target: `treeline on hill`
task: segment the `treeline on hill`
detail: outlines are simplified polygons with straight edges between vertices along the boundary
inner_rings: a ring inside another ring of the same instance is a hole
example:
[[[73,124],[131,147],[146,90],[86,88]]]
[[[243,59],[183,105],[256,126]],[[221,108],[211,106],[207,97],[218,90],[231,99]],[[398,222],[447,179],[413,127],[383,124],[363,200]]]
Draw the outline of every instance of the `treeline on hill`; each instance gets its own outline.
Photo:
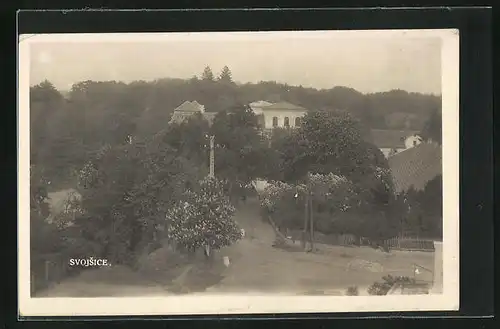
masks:
[[[270,82],[250,83],[238,85],[232,81],[230,69],[225,68],[219,78],[215,78],[208,66],[200,77],[194,77],[190,80],[172,79],[163,79],[150,82],[140,81],[125,83],[113,81],[102,82],[86,81],[74,84],[70,91],[61,94],[48,80],[30,89],[32,161],[45,163],[52,162],[47,168],[53,168],[52,183],[57,185],[57,178],[72,177],[72,170],[77,169],[84,162],[83,158],[106,143],[114,144],[123,142],[128,136],[146,137],[152,136],[165,128],[174,109],[186,100],[195,100],[204,105],[208,112],[219,112],[258,100],[279,101],[287,101],[304,107],[311,110],[344,110],[360,120],[365,129],[372,128],[421,130],[432,111],[440,111],[440,97],[407,92],[400,90],[365,95],[353,89],[344,87],[336,87],[326,90],[319,90]]]

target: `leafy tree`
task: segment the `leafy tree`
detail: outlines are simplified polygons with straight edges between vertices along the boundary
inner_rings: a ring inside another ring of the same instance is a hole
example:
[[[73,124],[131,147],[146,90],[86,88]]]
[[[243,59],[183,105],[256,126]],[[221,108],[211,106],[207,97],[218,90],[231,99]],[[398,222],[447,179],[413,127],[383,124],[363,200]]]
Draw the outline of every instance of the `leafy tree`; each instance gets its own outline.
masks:
[[[424,127],[421,132],[421,135],[424,140],[436,142],[440,144],[442,143],[442,114],[436,109],[434,109],[431,114]]]
[[[303,178],[308,171],[320,173],[338,173],[356,181],[360,180],[362,175],[373,173],[375,169],[380,166],[387,168],[388,164],[377,151],[375,146],[364,141],[361,136],[357,121],[345,112],[337,112],[317,111],[307,113],[302,124],[285,142],[283,148],[284,166],[287,170],[285,179],[291,181]]]
[[[201,79],[207,81],[213,81],[215,80],[214,75],[210,67],[208,66],[206,66],[202,74],[202,75]]]
[[[48,202],[48,193],[47,188],[48,182],[43,173],[43,169],[38,166],[32,165],[30,167],[30,209],[32,218],[38,218],[44,221],[48,216],[50,212]]]
[[[420,201],[424,210],[424,226],[422,231],[435,238],[442,238],[443,208],[443,204],[442,175],[438,175],[427,183],[420,196]]]
[[[284,180],[291,183],[304,183],[307,172],[317,173],[325,175],[333,174],[345,177],[349,184],[345,185],[343,192],[331,193],[335,197],[341,197],[338,201],[325,199],[325,192],[317,193],[314,199],[318,219],[324,216],[325,220],[317,219],[323,232],[341,231],[371,238],[375,240],[382,240],[395,234],[397,228],[394,224],[395,218],[391,211],[394,200],[393,184],[387,161],[383,155],[375,146],[364,141],[359,131],[356,121],[344,113],[319,111],[307,114],[304,118],[302,126],[289,135],[279,144],[282,161],[281,168],[284,173]],[[349,201],[348,206],[354,209],[348,212],[336,212],[346,197]],[[292,207],[290,201],[287,207]]]
[[[258,125],[256,116],[250,108],[241,106],[237,106],[229,112],[224,111],[217,114],[211,128],[211,134],[215,136],[215,142],[217,147],[215,151],[215,174],[219,177],[223,178],[235,183],[244,185],[248,183],[253,179],[262,175],[266,171],[265,164],[265,151],[268,147],[261,137],[258,130]]]
[[[232,78],[232,74],[230,70],[227,66],[224,66],[218,78],[218,81],[225,83],[231,83],[233,82]]]
[[[197,189],[188,191],[184,196],[184,198],[180,200],[171,208],[166,213],[166,227],[167,236],[178,244],[192,251],[202,247],[207,247],[213,249],[217,249],[232,244],[242,237],[241,231],[233,218],[235,209],[231,204],[228,197],[224,192],[225,189],[224,182],[216,178],[207,177],[201,180]]]
[[[172,122],[164,131],[163,140],[169,146],[177,150],[179,156],[181,156],[193,161],[200,166],[208,168],[208,145],[209,123],[202,115],[198,113],[179,123]]]
[[[64,105],[64,98],[49,81],[46,80],[30,88],[30,125],[31,161],[43,163],[46,159],[44,154],[53,134],[50,128],[50,121],[54,118]]]
[[[114,262],[133,262],[135,257],[154,240],[156,229],[160,219],[164,218],[166,211],[182,194],[194,182],[199,178],[197,170],[185,159],[177,156],[177,151],[163,144],[161,135],[150,140],[105,147],[93,157],[80,173],[80,185],[84,214],[77,218],[76,225],[81,231],[81,238],[90,244],[101,247],[95,250],[96,254],[106,257]]]
[[[442,238],[442,175],[438,175],[427,183],[424,190],[418,191],[412,188],[402,193],[398,198],[397,208],[395,212],[402,220],[401,225],[405,234],[412,234],[428,238]]]
[[[49,253],[58,252],[61,250],[62,242],[61,236],[56,226],[49,223],[47,219],[50,214],[50,211],[48,201],[48,194],[47,190],[48,182],[43,173],[43,169],[37,166],[32,165],[30,168],[30,236],[31,258],[32,262],[42,255]]]

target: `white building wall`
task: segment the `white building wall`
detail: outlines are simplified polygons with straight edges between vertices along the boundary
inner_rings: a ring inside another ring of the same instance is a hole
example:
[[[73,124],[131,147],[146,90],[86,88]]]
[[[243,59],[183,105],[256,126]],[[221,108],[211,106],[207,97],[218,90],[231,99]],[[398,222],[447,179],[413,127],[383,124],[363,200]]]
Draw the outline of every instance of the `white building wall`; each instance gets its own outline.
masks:
[[[388,158],[391,154],[393,149],[391,148],[380,148],[381,152],[383,153],[386,158]],[[395,155],[396,154],[406,149],[402,148],[397,148],[396,151]]]
[[[302,117],[307,113],[304,111],[294,111],[274,110],[265,110],[263,111],[265,123],[265,128],[273,128],[273,118],[276,117],[278,118],[278,127],[284,127],[285,116],[289,118],[290,127],[295,127],[295,119],[298,117]]]
[[[405,145],[406,149],[419,145],[422,141],[422,139],[420,136],[416,135],[414,135],[407,137],[405,140]]]

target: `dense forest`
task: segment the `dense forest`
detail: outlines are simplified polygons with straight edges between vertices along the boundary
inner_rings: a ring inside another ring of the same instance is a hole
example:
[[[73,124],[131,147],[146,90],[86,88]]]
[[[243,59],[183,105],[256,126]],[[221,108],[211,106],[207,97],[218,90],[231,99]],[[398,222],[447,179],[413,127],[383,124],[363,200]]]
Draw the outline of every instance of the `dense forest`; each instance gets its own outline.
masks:
[[[84,81],[74,84],[70,91],[59,91],[48,80],[30,88],[31,141],[31,161],[35,164],[42,164],[46,171],[45,175],[51,179],[53,186],[61,184],[85,163],[85,158],[105,144],[123,143],[130,135],[142,138],[155,135],[165,128],[174,109],[186,100],[195,100],[204,105],[208,112],[218,112],[241,106],[257,100],[278,101],[285,101],[302,106],[310,110],[344,110],[359,119],[365,128],[422,130],[428,118],[441,110],[441,100],[440,96],[411,93],[401,90],[370,94],[363,94],[351,88],[341,87],[320,90],[271,82],[249,83],[241,84],[233,82],[230,70],[226,66],[218,77],[207,67],[200,77],[195,76],[189,80],[173,79],[161,79],[153,81],[136,81],[129,83],[113,81]]]

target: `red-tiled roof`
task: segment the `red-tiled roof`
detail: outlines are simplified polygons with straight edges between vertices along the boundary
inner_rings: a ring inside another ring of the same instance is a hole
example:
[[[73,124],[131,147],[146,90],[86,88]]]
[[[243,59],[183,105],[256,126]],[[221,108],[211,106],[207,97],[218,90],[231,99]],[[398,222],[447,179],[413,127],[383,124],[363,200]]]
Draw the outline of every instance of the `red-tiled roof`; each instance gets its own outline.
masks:
[[[396,192],[400,193],[409,189],[413,186],[417,190],[423,190],[427,182],[431,180],[442,173],[442,147],[433,143],[421,143],[421,144],[403,151],[394,155],[388,159],[389,164],[393,177]]]
[[[403,130],[405,131],[397,130],[390,130],[372,129],[371,132],[373,143],[379,148],[405,148],[405,139],[410,136],[417,134],[416,131]]]

